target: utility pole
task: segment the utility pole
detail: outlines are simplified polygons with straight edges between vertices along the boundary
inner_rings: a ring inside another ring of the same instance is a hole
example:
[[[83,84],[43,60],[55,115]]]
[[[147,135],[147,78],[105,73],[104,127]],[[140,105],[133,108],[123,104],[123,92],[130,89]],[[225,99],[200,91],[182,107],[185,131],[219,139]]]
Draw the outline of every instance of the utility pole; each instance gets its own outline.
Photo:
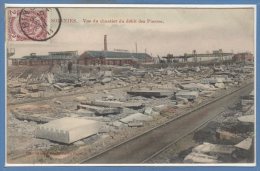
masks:
[[[193,54],[194,62],[197,63],[197,54],[196,50],[193,50]]]
[[[136,59],[137,57],[137,42],[135,42],[135,47]]]
[[[77,76],[78,82],[80,77],[79,68],[79,59],[78,50],[76,53],[76,66]]]
[[[137,53],[137,42],[135,42],[135,43],[136,55]]]

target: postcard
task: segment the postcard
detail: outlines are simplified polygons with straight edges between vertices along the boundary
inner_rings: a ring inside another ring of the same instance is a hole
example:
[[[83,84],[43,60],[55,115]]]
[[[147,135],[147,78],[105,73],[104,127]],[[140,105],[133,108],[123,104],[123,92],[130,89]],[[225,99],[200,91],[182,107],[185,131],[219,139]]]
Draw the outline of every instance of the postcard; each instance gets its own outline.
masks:
[[[6,4],[5,9],[6,79],[6,166],[136,166],[255,166],[255,134],[255,96],[256,16],[256,7],[252,5],[111,5],[58,5]]]

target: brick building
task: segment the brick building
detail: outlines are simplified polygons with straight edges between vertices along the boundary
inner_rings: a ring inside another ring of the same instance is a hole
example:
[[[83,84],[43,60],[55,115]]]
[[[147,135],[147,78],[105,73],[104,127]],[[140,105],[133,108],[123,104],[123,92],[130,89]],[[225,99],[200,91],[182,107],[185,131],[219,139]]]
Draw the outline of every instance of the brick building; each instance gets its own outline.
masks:
[[[153,61],[153,58],[149,55],[145,53],[135,53],[125,52],[105,51],[87,51],[80,55],[79,59],[79,63],[82,65],[123,65],[127,64],[132,65],[139,63],[148,63]]]
[[[254,55],[250,53],[246,52],[242,53],[235,54],[233,57],[233,60],[237,62],[254,62]]]
[[[48,55],[37,55],[34,53],[28,56],[25,56],[21,58],[13,58],[12,61],[12,65],[43,65],[60,64],[65,63],[68,61],[73,61],[73,63],[78,63],[81,65],[133,65],[143,63],[149,63],[153,62],[153,58],[149,55],[146,53],[131,53],[127,51],[108,51],[107,40],[107,35],[104,35],[104,50],[102,51],[86,51],[79,56],[77,51],[69,51],[53,52],[49,52]]]
[[[133,65],[139,63],[145,63],[152,62],[153,58],[149,55],[145,53],[134,53],[124,52],[102,51],[87,51],[82,54],[79,56],[77,51],[63,51],[59,52],[49,52],[48,55],[37,55],[33,53],[27,56],[23,56],[22,58],[12,58],[12,65],[26,65],[30,66],[41,65],[45,65],[64,64],[68,62],[68,61],[72,61],[73,63],[77,63],[77,62],[81,65],[126,65],[124,64]]]

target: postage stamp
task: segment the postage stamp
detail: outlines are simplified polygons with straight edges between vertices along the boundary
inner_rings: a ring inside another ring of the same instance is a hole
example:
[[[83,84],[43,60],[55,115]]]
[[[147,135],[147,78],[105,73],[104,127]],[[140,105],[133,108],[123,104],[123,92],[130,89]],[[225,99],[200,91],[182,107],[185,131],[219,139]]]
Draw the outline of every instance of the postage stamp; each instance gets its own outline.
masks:
[[[11,41],[45,41],[53,37],[58,31],[60,27],[61,23],[62,22],[58,22],[58,25],[56,26],[50,24],[50,17],[54,16],[50,13],[53,13],[53,11],[57,13],[58,21],[62,21],[60,19],[60,14],[58,9],[50,8],[13,8],[8,10],[7,14],[7,18],[8,24],[7,22],[8,30],[8,40]]]

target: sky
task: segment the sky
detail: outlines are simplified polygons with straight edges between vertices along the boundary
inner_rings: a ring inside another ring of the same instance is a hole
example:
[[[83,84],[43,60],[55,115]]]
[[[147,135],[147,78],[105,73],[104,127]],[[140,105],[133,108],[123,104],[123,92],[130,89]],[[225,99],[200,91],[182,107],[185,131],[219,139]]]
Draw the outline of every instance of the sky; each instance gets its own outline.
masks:
[[[135,52],[137,47],[137,52],[146,52],[154,56],[164,56],[170,53],[174,55],[181,55],[185,53],[191,53],[193,49],[200,53],[210,52],[217,49],[221,49],[225,52],[235,52],[233,53],[248,51],[254,53],[254,8],[231,8],[219,9],[213,8],[209,9],[201,8],[59,8],[63,21],[60,29],[56,35],[46,42],[24,41],[6,41],[7,48],[15,48],[16,53],[14,57],[18,58],[31,53],[35,53],[43,55],[51,51],[58,51],[77,50],[80,54],[88,50],[104,50],[103,38],[107,34],[108,50],[121,49],[131,52]],[[50,19],[57,19],[57,14],[49,15]],[[49,24],[57,25],[57,22],[49,20]],[[111,23],[103,23],[102,21],[110,22],[111,20],[118,21]],[[127,23],[126,21],[136,21],[136,23]],[[74,22],[67,22],[67,18]],[[121,19],[125,23],[118,23]],[[92,22],[87,24],[87,20]],[[93,22],[95,19],[98,23]],[[146,21],[154,21],[149,23]]]

